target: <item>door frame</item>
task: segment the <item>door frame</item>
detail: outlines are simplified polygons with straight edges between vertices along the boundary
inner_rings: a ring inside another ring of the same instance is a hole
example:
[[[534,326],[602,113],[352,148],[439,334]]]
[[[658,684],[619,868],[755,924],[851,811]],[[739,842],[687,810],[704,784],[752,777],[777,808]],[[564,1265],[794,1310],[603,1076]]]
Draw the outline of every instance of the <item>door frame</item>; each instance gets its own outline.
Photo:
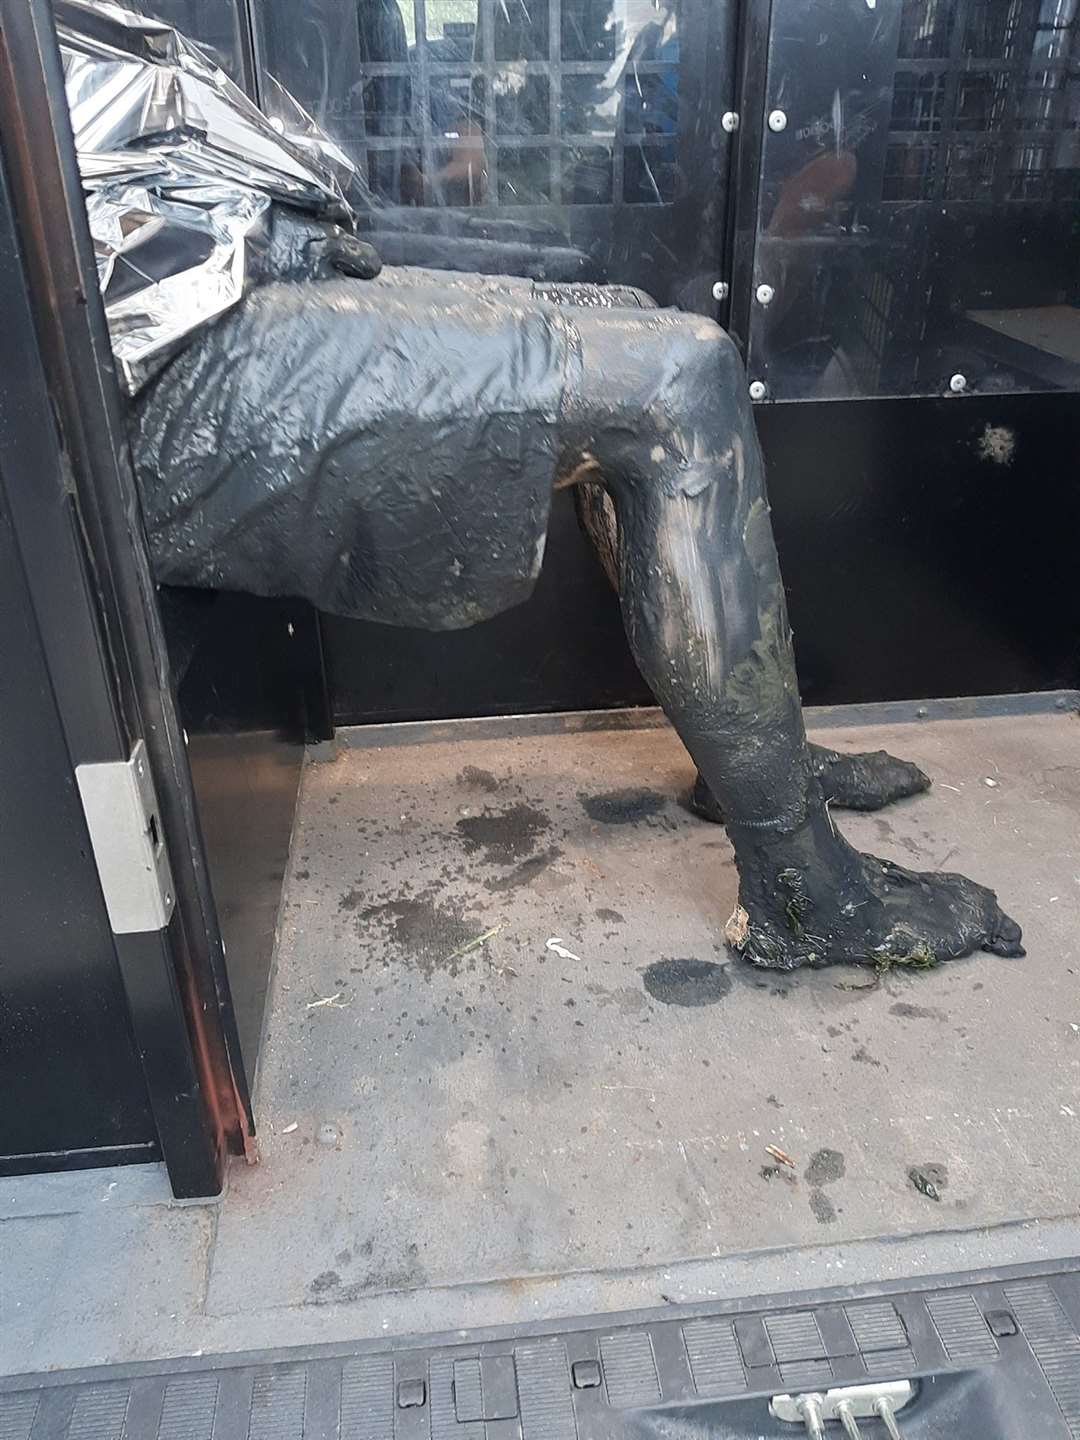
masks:
[[[227,1153],[253,1155],[254,1119],[235,1026],[221,937],[157,602],[80,181],[54,24],[48,0],[0,0],[0,320],[19,340],[26,362],[19,374],[6,376],[5,475],[8,500],[72,765],[127,760],[141,738],[157,796],[157,822],[171,862],[175,903],[165,928],[114,935],[117,958],[164,1161],[177,1197],[206,1196],[220,1191]]]

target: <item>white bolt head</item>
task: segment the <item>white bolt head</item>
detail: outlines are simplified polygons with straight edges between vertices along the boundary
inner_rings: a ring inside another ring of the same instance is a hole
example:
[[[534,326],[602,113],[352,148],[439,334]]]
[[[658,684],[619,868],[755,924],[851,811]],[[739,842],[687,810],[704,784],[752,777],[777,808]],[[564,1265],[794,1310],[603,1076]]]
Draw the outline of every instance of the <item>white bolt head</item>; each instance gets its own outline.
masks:
[[[771,131],[775,133],[780,133],[786,128],[787,122],[787,118],[786,114],[783,110],[777,109],[771,112],[768,117],[768,125]]]
[[[722,128],[728,133],[733,133],[739,128],[740,118],[738,112],[732,111],[725,111],[721,118]]]
[[[720,280],[713,284],[711,293],[714,300],[718,302],[724,301],[727,297],[729,293],[729,287],[728,282]]]
[[[749,388],[749,393],[751,400],[758,401],[765,399],[767,392],[767,386],[763,381],[755,380],[750,383]]]
[[[949,383],[950,390],[954,393],[961,393],[967,389],[967,381],[965,376],[959,372],[951,376]]]
[[[757,301],[763,306],[768,306],[772,301],[774,297],[774,291],[773,287],[767,284],[761,284],[756,289],[755,293]]]

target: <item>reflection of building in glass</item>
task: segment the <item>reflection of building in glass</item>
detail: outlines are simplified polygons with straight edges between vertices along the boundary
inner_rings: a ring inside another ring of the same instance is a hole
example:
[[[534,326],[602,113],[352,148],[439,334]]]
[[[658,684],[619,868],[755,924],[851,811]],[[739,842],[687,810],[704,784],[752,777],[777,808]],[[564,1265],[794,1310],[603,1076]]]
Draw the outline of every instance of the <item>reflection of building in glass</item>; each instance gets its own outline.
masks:
[[[766,376],[771,396],[778,399],[1048,388],[1075,384],[1080,330],[1080,268],[1076,263],[1076,203],[1080,198],[1080,0],[909,0],[867,11],[858,3],[814,7],[778,0],[770,42],[770,81],[784,86],[790,125],[764,146],[760,230],[753,270],[775,291],[769,308],[751,310],[751,372]],[[823,43],[820,16],[827,11],[835,25]]]
[[[428,205],[496,205],[664,204],[674,200],[677,174],[679,39],[674,9],[650,0],[551,0],[543,5],[516,0],[358,0],[357,18],[363,122],[363,157],[374,192],[392,203]]]
[[[541,278],[604,280],[647,288],[659,301],[713,314],[712,287],[722,275],[730,136],[720,122],[734,95],[735,6],[727,0],[302,0],[250,0],[260,63],[350,155],[382,204],[366,221],[392,264],[448,264],[503,273],[540,273]],[[455,242],[433,249],[422,236]]]
[[[127,8],[165,22],[197,41],[226,72],[235,81],[243,87],[245,80],[241,58],[236,14],[232,0],[122,0]]]
[[[1080,198],[1080,25],[1077,0],[977,0],[965,6],[946,0],[904,0],[883,196],[885,200],[1064,200]]]

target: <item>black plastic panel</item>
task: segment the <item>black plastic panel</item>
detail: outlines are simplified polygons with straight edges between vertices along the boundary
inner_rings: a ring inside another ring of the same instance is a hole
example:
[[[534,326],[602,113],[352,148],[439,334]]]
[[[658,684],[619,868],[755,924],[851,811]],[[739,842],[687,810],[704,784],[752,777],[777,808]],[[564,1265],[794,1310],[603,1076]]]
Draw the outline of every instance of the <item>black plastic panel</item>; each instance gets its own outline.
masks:
[[[326,740],[333,731],[324,676],[318,615],[304,602],[164,587],[159,594],[180,715],[188,740],[188,756],[215,901],[226,950],[226,963],[246,1075],[254,1076],[270,978],[277,910],[285,873],[305,740]]]

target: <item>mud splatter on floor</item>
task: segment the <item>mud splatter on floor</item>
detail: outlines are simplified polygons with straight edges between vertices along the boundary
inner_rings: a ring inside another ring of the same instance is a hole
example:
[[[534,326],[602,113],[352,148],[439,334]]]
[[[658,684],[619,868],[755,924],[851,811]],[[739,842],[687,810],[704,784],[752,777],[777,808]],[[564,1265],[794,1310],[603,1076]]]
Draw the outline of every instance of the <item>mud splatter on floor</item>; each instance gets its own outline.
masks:
[[[589,818],[598,823],[613,825],[630,825],[658,816],[665,810],[669,796],[650,789],[619,789],[597,794],[580,793],[578,798]]]
[[[687,1007],[699,1007],[717,1003],[730,993],[733,984],[728,967],[694,958],[666,958],[649,965],[642,976],[645,989],[652,997],[667,1005]]]
[[[458,783],[468,787],[481,790],[487,793],[495,793],[500,787],[500,780],[490,771],[471,764],[463,767],[457,777]]]
[[[447,903],[439,904],[427,893],[415,897],[401,896],[365,907],[358,915],[359,923],[382,925],[388,952],[382,956],[384,966],[393,961],[419,970],[429,978],[436,970],[445,970],[454,976],[462,968],[472,968],[477,962],[477,953],[459,954],[462,948],[484,931],[484,924],[467,920],[461,910]]]
[[[508,864],[530,853],[535,847],[539,836],[550,829],[551,822],[547,815],[529,804],[522,802],[501,811],[494,811],[486,806],[480,815],[463,817],[456,822],[455,827],[463,842],[467,852],[483,851],[485,860],[495,864]]]
[[[562,856],[563,852],[556,846],[548,850],[524,860],[507,875],[484,882],[484,888],[491,893],[504,893],[515,890],[530,883],[552,864]]]

